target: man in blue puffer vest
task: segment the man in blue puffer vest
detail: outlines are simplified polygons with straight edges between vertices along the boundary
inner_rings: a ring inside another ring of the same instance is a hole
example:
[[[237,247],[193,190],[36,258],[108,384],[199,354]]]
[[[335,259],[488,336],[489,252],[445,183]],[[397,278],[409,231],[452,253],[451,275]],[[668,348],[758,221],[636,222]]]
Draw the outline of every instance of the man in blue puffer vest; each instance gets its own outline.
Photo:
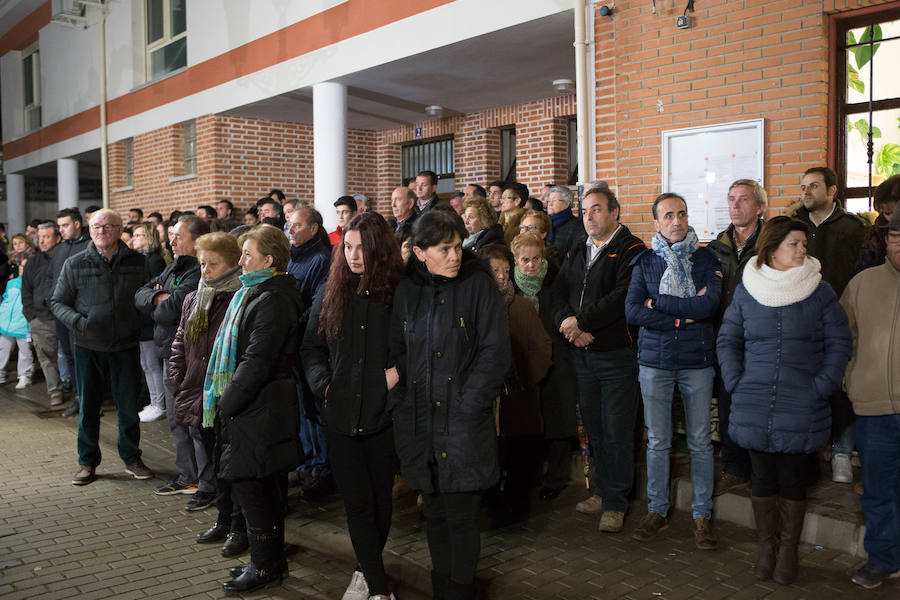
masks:
[[[687,206],[683,197],[666,192],[655,199],[652,209],[656,233],[652,241],[652,249],[637,256],[626,300],[626,317],[629,323],[640,326],[638,345],[639,380],[643,397],[645,422],[648,429],[647,467],[649,510],[633,535],[633,539],[644,542],[651,540],[668,527],[667,516],[669,508],[669,460],[672,432],[671,406],[674,387],[677,382],[684,405],[687,441],[691,456],[692,510],[696,547],[702,550],[715,550],[718,544],[710,526],[714,465],[710,426],[710,413],[714,373],[713,322],[720,298],[722,279],[719,261],[714,252],[700,246],[694,230],[688,225]]]

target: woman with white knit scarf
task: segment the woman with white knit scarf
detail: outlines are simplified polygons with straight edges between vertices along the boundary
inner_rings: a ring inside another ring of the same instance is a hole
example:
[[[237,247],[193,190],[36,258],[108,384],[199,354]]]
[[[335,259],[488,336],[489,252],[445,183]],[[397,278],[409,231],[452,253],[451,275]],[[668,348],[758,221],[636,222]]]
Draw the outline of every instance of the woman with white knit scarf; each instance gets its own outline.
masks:
[[[737,444],[749,450],[751,459],[752,501],[758,537],[758,556],[755,568],[756,577],[788,585],[796,580],[798,563],[797,546],[805,517],[806,488],[817,480],[817,451],[829,442],[831,417],[828,397],[840,386],[853,344],[846,316],[832,288],[822,280],[819,261],[806,255],[808,224],[781,215],[765,223],[757,240],[758,258],[748,263],[719,332],[716,348],[726,388],[733,393],[729,434]]]

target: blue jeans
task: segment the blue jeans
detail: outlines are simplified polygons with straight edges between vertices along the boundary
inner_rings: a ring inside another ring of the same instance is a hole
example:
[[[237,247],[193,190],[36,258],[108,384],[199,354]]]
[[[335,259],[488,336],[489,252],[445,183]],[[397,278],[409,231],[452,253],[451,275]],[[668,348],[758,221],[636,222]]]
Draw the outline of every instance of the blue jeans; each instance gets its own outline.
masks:
[[[893,572],[900,570],[900,414],[876,416],[856,416],[856,444],[862,466],[862,476],[864,491],[861,501],[866,520],[864,547],[868,554],[868,561]]]
[[[295,470],[303,472],[315,477],[328,477],[331,473],[331,468],[328,461],[327,442],[327,433],[324,425],[321,421],[321,410],[320,403],[316,399],[315,406],[319,408],[318,415],[309,415],[311,409],[307,404],[304,398],[304,393],[312,394],[308,387],[304,389],[303,384],[297,384],[297,388],[300,411],[300,436],[301,444],[305,457],[304,462]]]
[[[698,369],[666,370],[640,365],[639,378],[643,397],[645,422],[648,429],[647,463],[649,511],[666,516],[670,507],[669,494],[670,457],[672,431],[672,401],[674,386],[677,382],[683,400],[686,424],[687,442],[691,457],[692,518],[709,517],[711,512],[714,470],[713,447],[711,441],[711,402],[714,374],[713,367]]]
[[[638,403],[637,363],[634,350],[626,348],[607,352],[573,351],[573,361],[578,380],[580,412],[588,435],[594,466],[594,495],[602,497],[605,509],[626,513],[629,504],[628,497],[634,482],[634,437]]]

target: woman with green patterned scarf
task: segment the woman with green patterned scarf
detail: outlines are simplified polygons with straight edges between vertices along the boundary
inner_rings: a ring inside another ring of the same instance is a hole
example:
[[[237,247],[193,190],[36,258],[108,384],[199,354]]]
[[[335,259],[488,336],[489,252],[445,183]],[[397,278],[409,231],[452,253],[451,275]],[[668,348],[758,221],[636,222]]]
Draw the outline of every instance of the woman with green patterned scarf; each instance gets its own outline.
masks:
[[[282,230],[268,225],[253,227],[238,240],[241,247],[241,286],[233,296],[217,334],[206,373],[203,389],[203,427],[219,424],[217,444],[220,450],[217,472],[218,478],[231,481],[233,498],[240,505],[246,522],[251,561],[248,566],[231,569],[233,580],[222,583],[226,595],[247,593],[281,581],[287,570],[284,548],[284,515],[288,471],[300,464],[299,429],[299,409],[293,372],[301,334],[299,325],[304,306],[293,276],[285,274],[289,258],[289,244]]]

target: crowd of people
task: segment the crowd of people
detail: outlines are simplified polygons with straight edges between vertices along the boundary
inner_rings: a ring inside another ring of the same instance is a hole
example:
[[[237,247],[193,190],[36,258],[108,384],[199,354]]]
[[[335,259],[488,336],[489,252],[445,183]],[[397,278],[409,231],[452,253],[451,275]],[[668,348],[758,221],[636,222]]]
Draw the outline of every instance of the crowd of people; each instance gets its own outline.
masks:
[[[141,424],[166,417],[175,451],[174,479],[153,489],[157,495],[189,495],[186,511],[217,508],[216,522],[196,537],[200,544],[221,543],[225,558],[250,551],[250,565],[232,568],[224,592],[239,595],[282,580],[288,569],[284,548],[288,487],[297,485],[310,501],[340,491],[357,565],[343,600],[394,598],[382,555],[390,531],[393,499],[405,488],[418,494],[426,522],[435,599],[473,598],[480,550],[479,512],[486,503],[497,526],[528,517],[532,495],[551,502],[567,487],[580,436],[590,463],[591,492],[574,510],[598,517],[600,532],[620,533],[635,492],[636,452],[646,425],[647,508],[631,537],[641,543],[656,539],[669,527],[673,405],[682,407],[692,483],[691,514],[696,548],[714,551],[713,496],[749,483],[758,541],[755,576],[787,585],[796,580],[807,489],[818,479],[822,453],[830,448],[833,481],[852,483],[851,454],[858,450],[868,559],[852,580],[867,589],[900,574],[900,222],[900,174],[883,182],[875,193],[875,224],[841,209],[834,171],[814,166],[801,176],[801,199],[783,215],[765,219],[767,195],[755,180],[738,179],[728,189],[729,226],[712,243],[701,245],[682,196],[664,192],[652,204],[653,235],[649,247],[620,221],[621,205],[604,181],[586,186],[577,206],[570,187],[548,185],[534,198],[522,183],[470,184],[448,201],[437,197],[437,175],[427,170],[391,193],[390,215],[382,216],[358,193],[334,201],[338,227],[329,233],[317,208],[273,190],[238,219],[229,200],[169,216],[130,209],[127,222],[111,209],[61,210],[55,221],[37,222],[10,240],[0,317],[0,378],[17,347],[18,389],[30,386],[37,355],[51,405],[78,417],[76,486],[93,483],[101,460],[99,429],[105,398],[117,407],[119,457],[134,479],[155,477],[140,457]],[[710,414],[716,396],[724,471],[716,476]]]

